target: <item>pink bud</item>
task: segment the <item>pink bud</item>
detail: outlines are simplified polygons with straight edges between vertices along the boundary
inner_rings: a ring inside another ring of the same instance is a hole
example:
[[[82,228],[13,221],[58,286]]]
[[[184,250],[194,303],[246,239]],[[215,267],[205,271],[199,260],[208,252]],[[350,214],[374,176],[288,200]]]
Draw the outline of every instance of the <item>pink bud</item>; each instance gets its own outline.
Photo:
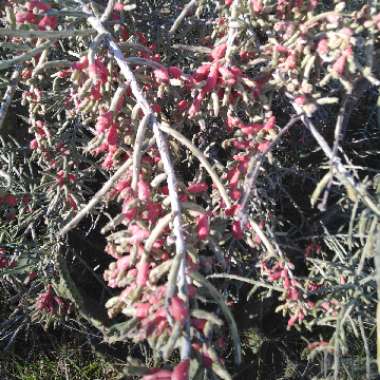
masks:
[[[78,61],[73,63],[72,68],[76,70],[83,70],[87,68],[89,64],[87,55],[85,56],[84,56]]]
[[[318,43],[317,48],[317,52],[321,55],[326,55],[329,51],[328,43],[328,39],[326,38],[322,38]]]
[[[142,177],[141,176],[137,184],[138,198],[142,201],[146,201],[151,198],[151,192],[149,186],[149,184],[142,179]]]
[[[171,380],[172,372],[168,370],[164,370],[154,369],[152,370],[151,370],[150,374],[143,376],[142,380]]]
[[[243,239],[243,237],[244,235],[240,225],[240,222],[238,221],[234,221],[232,225],[232,234],[234,239],[239,240]]]
[[[201,182],[203,183],[196,183],[190,184],[187,188],[188,192],[193,193],[197,193],[204,192],[208,190],[208,186],[207,183]]]
[[[178,111],[185,111],[188,107],[188,102],[185,100],[181,100],[177,103],[177,107]]]
[[[257,13],[261,13],[263,9],[263,7],[262,0],[251,0],[252,7],[254,12]]]
[[[178,297],[179,296],[174,296],[171,300],[171,305],[170,303],[169,309],[170,313],[176,322],[177,321],[183,323],[186,319],[188,316],[188,310],[183,300]]]
[[[254,135],[258,133],[263,127],[263,125],[262,124],[254,123],[255,124],[243,125],[241,128],[241,130],[244,134],[249,135]]]
[[[151,305],[148,303],[140,303],[135,306],[136,312],[136,317],[140,319],[144,319],[148,317],[149,313],[149,310]]]
[[[344,73],[346,65],[347,59],[346,55],[344,54],[343,54],[336,60],[332,67],[332,69],[337,75],[342,76]]]
[[[39,145],[37,140],[36,139],[32,139],[34,140],[31,140],[29,145],[30,147],[30,149],[34,150],[38,149],[38,147]]]
[[[53,29],[53,30],[57,28],[58,24],[57,18],[54,16],[45,16],[39,21],[38,26],[40,30],[45,30],[48,28]]]
[[[118,138],[117,125],[115,124],[113,124],[109,130],[107,137],[107,141],[109,145],[116,146],[117,144]]]
[[[274,128],[276,124],[276,118],[275,116],[271,116],[266,123],[264,127],[264,128],[266,131],[270,130]]]
[[[182,74],[182,70],[179,68],[175,66],[172,66],[168,68],[168,72],[171,77],[178,79],[180,78]]]
[[[203,95],[201,92],[195,99],[190,107],[188,112],[190,117],[192,117],[196,115],[199,111],[201,106],[201,104],[203,100]]]
[[[211,53],[211,57],[215,60],[217,60],[223,57],[224,57],[227,48],[227,44],[226,43],[222,43],[214,48]]]
[[[98,117],[97,122],[95,128],[100,133],[102,133],[112,125],[113,113],[110,111],[108,112],[103,113]]]
[[[189,373],[190,359],[188,359],[181,361],[174,369],[172,375],[171,380],[188,380],[189,376]]]
[[[168,82],[170,78],[169,79],[169,74],[167,70],[163,68],[159,68],[161,69],[156,69],[153,71],[156,79],[159,82]]]
[[[44,12],[48,11],[51,8],[50,5],[42,1],[34,0],[36,1],[29,1],[25,3],[25,5],[28,11],[32,12],[34,9],[35,8]]]
[[[203,92],[209,92],[213,90],[217,85],[217,83],[219,75],[219,66],[217,65],[215,65],[211,67],[207,80],[206,84],[203,89]]]
[[[197,81],[201,81],[206,79],[210,70],[211,66],[211,64],[210,63],[206,63],[198,67],[198,68],[193,76],[193,78]]]
[[[144,261],[142,262],[140,262],[137,266],[138,274],[137,272],[137,277],[136,281],[138,286],[145,286],[148,280],[149,272],[149,263],[148,263]]]
[[[124,10],[124,4],[121,2],[117,2],[116,4],[115,2],[114,9],[115,11],[120,12]]]
[[[15,207],[17,204],[17,199],[14,195],[10,194],[9,194],[5,196],[4,201],[9,207]]]
[[[209,219],[207,214],[201,214],[197,219],[197,228],[198,238],[201,240],[206,240],[209,234]]]
[[[34,13],[30,12],[17,12],[15,16],[16,16],[16,22],[19,24],[28,23],[32,24],[36,24],[37,22],[36,14],[35,16]]]
[[[90,77],[94,80],[98,80],[103,84],[107,82],[108,76],[109,75],[107,67],[98,59],[96,59],[94,63],[89,65],[88,70],[89,68],[89,73]]]

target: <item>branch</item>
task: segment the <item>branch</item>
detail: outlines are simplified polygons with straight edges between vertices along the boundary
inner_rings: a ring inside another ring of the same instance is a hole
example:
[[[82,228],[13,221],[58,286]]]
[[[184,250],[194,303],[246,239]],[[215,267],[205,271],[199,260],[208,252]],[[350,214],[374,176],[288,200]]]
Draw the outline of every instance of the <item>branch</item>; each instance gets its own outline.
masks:
[[[123,164],[115,173],[103,186],[94,196],[88,204],[68,223],[59,231],[59,236],[63,236],[68,233],[71,229],[75,228],[83,218],[87,216],[89,213],[101,200],[113,186],[118,179],[122,176],[131,165],[131,160],[129,159],[123,163]]]
[[[152,114],[152,125],[153,131],[159,152],[163,163],[164,169],[167,175],[167,180],[173,216],[173,232],[175,236],[176,244],[176,256],[180,262],[177,274],[177,283],[178,293],[188,307],[188,296],[186,274],[186,247],[182,227],[182,214],[177,189],[177,182],[170,156],[166,139],[160,128],[160,124],[157,120],[136,79],[129,67],[128,63],[121,50],[113,39],[111,34],[107,31],[99,19],[91,15],[86,21],[96,30],[97,34],[107,34],[109,41],[109,50],[119,66],[121,74],[125,77],[137,102],[145,115]],[[181,348],[181,360],[189,358],[191,351],[191,344],[189,338],[189,319],[185,323],[185,336],[184,343]],[[174,294],[169,293],[166,297],[168,301]],[[84,7],[84,11],[88,13],[87,7]]]
[[[201,164],[206,170],[209,174],[215,185],[219,191],[222,198],[227,207],[231,207],[231,202],[226,190],[218,176],[213,169],[202,152],[196,147],[184,136],[181,133],[165,124],[161,124],[161,130],[175,138],[185,146],[193,153],[195,157],[197,157]]]
[[[28,52],[14,58],[8,60],[4,60],[0,61],[0,70],[3,70],[8,68],[19,63],[22,63],[32,58],[36,55],[42,52],[52,44],[52,41],[49,41],[35,48]]]
[[[332,163],[335,159],[338,153],[339,147],[344,137],[350,117],[357,101],[358,101],[363,93],[367,90],[369,86],[369,82],[364,79],[359,79],[354,85],[352,91],[346,95],[340,108],[337,119],[334,134],[334,143],[332,151],[333,153],[333,157],[330,161],[330,167],[333,167]],[[321,211],[325,211],[328,198],[332,186],[333,180],[332,174],[324,194],[323,200],[319,208]],[[331,175],[331,169],[330,172]]]
[[[169,34],[174,34],[180,25],[183,20],[187,15],[190,11],[193,6],[197,5],[197,0],[191,0],[184,8],[175,21],[169,31]]]
[[[380,210],[377,205],[375,201],[361,186],[361,185],[344,166],[339,158],[334,156],[333,150],[330,147],[324,138],[315,127],[311,120],[306,116],[304,115],[302,110],[296,103],[292,102],[291,104],[299,116],[301,116],[301,119],[306,128],[310,131],[312,135],[326,156],[332,163],[342,183],[347,189],[350,192],[354,195],[360,197],[366,206],[372,210],[377,216],[380,216]]]
[[[79,30],[71,30],[51,31],[29,30],[30,31],[24,30],[17,30],[2,28],[0,28],[0,36],[13,37],[32,38],[36,38],[55,39],[72,37],[83,36],[88,36],[95,33],[92,29]]]
[[[283,135],[288,132],[291,127],[298,121],[300,120],[301,116],[293,116],[289,122],[281,130],[274,140],[270,143],[262,153],[254,155],[251,159],[248,168],[248,173],[246,177],[245,182],[243,186],[243,194],[241,198],[238,216],[242,227],[246,225],[247,219],[246,209],[248,205],[252,191],[254,190],[261,165],[268,154],[280,141]]]
[[[3,102],[1,103],[0,110],[0,130],[2,129],[7,113],[8,110],[13,98],[18,84],[22,66],[21,65],[17,65],[10,79],[10,81],[3,98]]]

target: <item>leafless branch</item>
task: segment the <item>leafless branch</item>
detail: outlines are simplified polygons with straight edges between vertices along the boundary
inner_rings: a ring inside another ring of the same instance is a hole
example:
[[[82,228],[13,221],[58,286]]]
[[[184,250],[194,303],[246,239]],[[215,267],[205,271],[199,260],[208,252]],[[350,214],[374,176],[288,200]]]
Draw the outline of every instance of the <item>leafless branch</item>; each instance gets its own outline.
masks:
[[[184,8],[179,15],[173,24],[169,31],[169,34],[174,34],[180,25],[183,20],[191,10],[191,8],[195,6],[197,4],[197,0],[191,0]]]
[[[115,173],[103,186],[94,196],[86,206],[68,223],[59,231],[59,236],[63,236],[67,234],[70,230],[76,227],[84,217],[86,217],[89,213],[102,199],[118,180],[127,170],[131,165],[132,161],[130,160],[125,161]]]
[[[18,84],[22,66],[21,65],[17,65],[10,79],[9,85],[8,85],[1,104],[0,109],[0,130],[1,130],[9,108],[15,93]]]

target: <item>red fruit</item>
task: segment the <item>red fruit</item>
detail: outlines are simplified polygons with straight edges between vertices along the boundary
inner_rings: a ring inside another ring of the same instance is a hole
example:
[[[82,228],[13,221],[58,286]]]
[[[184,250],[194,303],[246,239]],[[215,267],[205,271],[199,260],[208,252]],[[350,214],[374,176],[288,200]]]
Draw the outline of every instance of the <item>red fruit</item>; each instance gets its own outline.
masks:
[[[188,359],[181,361],[174,369],[172,375],[171,380],[188,380],[189,376],[189,373],[190,359]]]
[[[171,314],[175,321],[182,323],[185,321],[188,316],[188,310],[184,301],[177,296],[175,296],[171,299],[171,303],[169,307],[170,314]]]
[[[229,7],[232,5],[233,1],[234,0],[225,0],[225,5]]]

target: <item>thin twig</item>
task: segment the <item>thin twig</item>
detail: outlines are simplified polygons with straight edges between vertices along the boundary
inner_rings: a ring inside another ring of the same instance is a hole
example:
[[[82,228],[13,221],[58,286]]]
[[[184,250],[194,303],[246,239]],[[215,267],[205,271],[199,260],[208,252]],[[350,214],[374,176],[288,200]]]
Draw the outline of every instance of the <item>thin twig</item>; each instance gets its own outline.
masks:
[[[70,230],[77,226],[81,220],[89,214],[89,213],[101,200],[113,186],[116,182],[126,171],[131,165],[132,161],[130,159],[126,160],[115,173],[103,186],[94,196],[86,206],[68,223],[59,231],[59,236],[63,236],[67,234]]]
[[[362,320],[362,317],[359,315],[358,317],[359,327],[363,342],[365,352],[366,356],[366,379],[368,380],[372,379],[371,370],[371,355],[368,344],[368,340],[366,336]]]
[[[74,37],[81,36],[88,36],[95,33],[92,29],[80,30],[71,30],[51,31],[29,30],[30,31],[22,30],[10,29],[0,28],[0,36],[14,37],[31,38],[37,38],[54,39]]]
[[[361,95],[367,90],[369,86],[369,81],[361,79],[355,83],[351,92],[346,95],[340,108],[337,119],[334,134],[334,144],[332,149],[333,155],[332,159],[330,161],[330,168],[333,168],[332,162],[334,161],[338,153],[339,148],[342,141],[344,137],[346,129],[356,102],[360,99]],[[324,194],[323,200],[321,204],[318,208],[322,211],[325,211],[326,209],[329,193],[330,193],[333,181],[333,176],[331,175],[331,177]],[[334,173],[332,173],[330,169],[330,174]]]
[[[231,202],[226,190],[218,176],[213,169],[202,152],[196,147],[192,144],[190,140],[189,140],[179,132],[170,127],[169,125],[162,123],[160,128],[166,133],[175,138],[189,149],[200,162],[201,164],[206,170],[209,174],[215,185],[219,191],[222,198],[227,207],[231,207]]]
[[[106,21],[111,17],[116,1],[117,0],[109,0],[105,10],[104,11],[100,19],[100,20],[102,23]]]
[[[0,130],[2,129],[7,113],[15,93],[19,80],[22,66],[21,65],[17,65],[10,79],[10,81],[3,98],[3,100],[0,107]]]
[[[169,31],[169,34],[174,34],[184,19],[191,10],[191,8],[197,5],[197,0],[191,0],[183,9],[173,24]]]
[[[376,231],[377,239],[376,245],[374,251],[374,259],[376,272],[377,294],[377,298],[376,321],[376,327],[377,331],[376,335],[377,343],[377,356],[376,360],[377,360],[378,373],[380,374],[380,226],[378,226]]]
[[[262,153],[254,155],[251,159],[248,168],[248,173],[245,179],[245,182],[243,186],[243,194],[241,198],[238,216],[242,227],[246,224],[247,220],[247,216],[246,211],[249,201],[251,195],[255,187],[256,180],[258,176],[260,168],[264,160],[268,154],[280,141],[283,135],[288,132],[291,127],[298,121],[300,120],[301,116],[293,116],[289,122],[281,130],[276,137],[265,149]]]
[[[29,60],[46,49],[47,48],[52,44],[52,41],[49,41],[33,49],[28,52],[21,55],[8,60],[4,60],[0,61],[0,70],[3,70],[8,68],[14,65],[25,62],[25,61]]]
[[[141,164],[141,159],[143,152],[143,144],[145,137],[145,133],[148,126],[150,126],[152,118],[152,114],[146,114],[143,118],[139,124],[134,144],[133,158],[132,175],[132,180],[131,187],[133,191],[137,191],[138,180],[140,172]]]
[[[212,49],[207,47],[201,46],[196,46],[181,44],[174,44],[172,47],[172,48],[177,49],[188,51],[195,53],[206,54],[210,54],[212,51]]]
[[[319,132],[316,128],[311,120],[305,115],[304,115],[302,110],[296,103],[292,102],[293,107],[297,113],[297,114],[301,116],[301,119],[306,128],[310,131],[312,135],[326,156],[329,160],[333,160],[332,163],[342,183],[347,189],[348,191],[352,192],[355,196],[359,196],[367,207],[371,209],[377,216],[380,216],[380,210],[376,203],[370,195],[363,189],[361,185],[344,166],[339,158],[337,157],[334,158],[332,150],[324,138]]]

